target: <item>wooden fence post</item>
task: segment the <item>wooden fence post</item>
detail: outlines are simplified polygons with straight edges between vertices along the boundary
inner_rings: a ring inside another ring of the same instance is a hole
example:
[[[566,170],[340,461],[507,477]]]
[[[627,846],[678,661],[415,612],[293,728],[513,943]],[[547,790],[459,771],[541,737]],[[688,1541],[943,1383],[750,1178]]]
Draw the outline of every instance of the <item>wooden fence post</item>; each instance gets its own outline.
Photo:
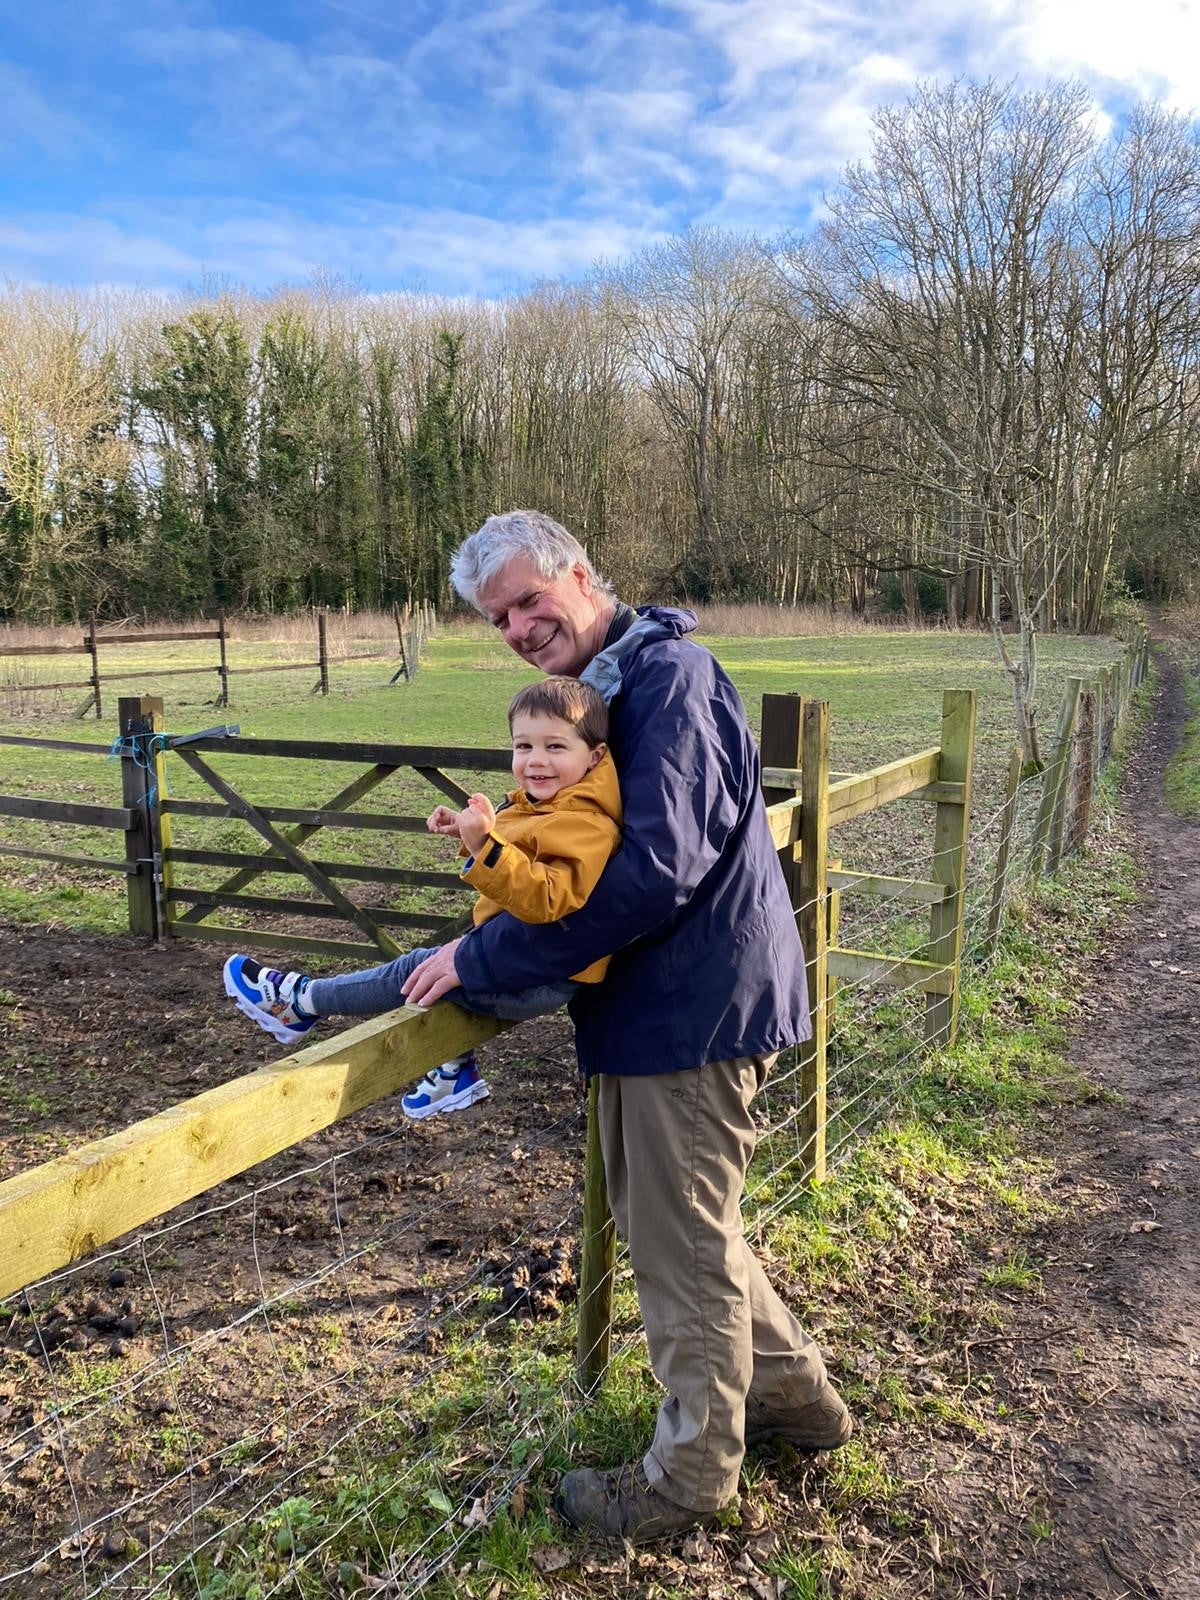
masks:
[[[163,731],[163,701],[159,696],[119,698],[118,727],[122,739],[137,741],[132,745],[122,744],[121,753],[122,801],[134,813],[125,836],[125,859],[131,870],[126,879],[129,928],[131,932],[154,939],[161,937],[156,887],[153,815],[155,776],[148,736]]]
[[[1095,762],[1095,734],[1097,690],[1090,684],[1083,687],[1078,706],[1068,789],[1064,842],[1065,853],[1071,854],[1082,848],[1088,836],[1096,773]]]
[[[92,685],[95,716],[99,721],[102,717],[101,686],[95,616],[89,617],[89,629],[87,643],[92,665]]]
[[[1019,792],[1023,762],[1022,749],[1015,745],[1010,755],[992,888],[987,931],[983,951],[984,960],[990,959],[995,949],[1003,919],[1008,867],[1019,802]]]
[[[167,751],[157,744],[154,753],[150,813],[157,905],[158,937],[161,941],[169,936],[169,905],[168,894],[173,882],[173,869],[166,856],[173,842],[170,815],[163,812],[162,803],[169,793],[166,766]]]
[[[1102,732],[1102,749],[1105,762],[1111,758],[1115,738],[1116,722],[1116,668],[1110,664],[1104,671],[1104,726]]]
[[[320,677],[318,687],[323,696],[327,696],[329,691],[328,651],[327,640],[327,613],[322,609],[318,614],[317,620],[318,628],[318,644]]]
[[[805,956],[809,1002],[812,1010],[812,1036],[799,1046],[800,1115],[799,1120],[801,1178],[819,1184],[826,1173],[827,998],[827,865],[829,761],[829,703],[815,700],[805,702],[802,721],[801,791],[802,799],[798,885],[799,905],[797,918]]]
[[[1077,704],[1083,681],[1077,676],[1067,679],[1056,730],[1054,752],[1042,773],[1042,788],[1027,872],[1031,878],[1039,879],[1045,867],[1047,848],[1066,765]]]
[[[594,1076],[589,1084],[577,1330],[576,1370],[578,1383],[586,1393],[593,1393],[601,1382],[611,1357],[612,1309],[616,1238],[609,1205],[600,1138],[598,1104],[599,1078]]]
[[[218,704],[223,707],[228,707],[229,701],[228,686],[227,637],[226,616],[223,607],[218,613],[219,659],[219,669],[220,687]]]
[[[761,711],[760,755],[763,766],[795,769],[802,764],[802,722],[805,704],[805,697],[795,694],[763,693]],[[795,846],[779,851],[779,858],[793,909],[799,909],[799,873]],[[787,788],[763,786],[764,803],[768,806],[795,798],[795,791]]]
[[[965,886],[976,716],[975,692],[968,690],[944,691],[938,782],[961,785],[961,798],[937,802],[931,880],[947,886],[946,898],[931,907],[928,960],[953,967],[951,993],[926,995],[925,1041],[931,1044],[953,1044],[957,1030],[965,908]]]
[[[1069,677],[1065,704],[1069,704],[1069,716],[1062,749],[1059,754],[1057,776],[1054,790],[1046,860],[1047,869],[1051,875],[1056,873],[1063,857],[1066,832],[1066,822],[1072,773],[1075,756],[1075,737],[1083,685],[1082,679]]]

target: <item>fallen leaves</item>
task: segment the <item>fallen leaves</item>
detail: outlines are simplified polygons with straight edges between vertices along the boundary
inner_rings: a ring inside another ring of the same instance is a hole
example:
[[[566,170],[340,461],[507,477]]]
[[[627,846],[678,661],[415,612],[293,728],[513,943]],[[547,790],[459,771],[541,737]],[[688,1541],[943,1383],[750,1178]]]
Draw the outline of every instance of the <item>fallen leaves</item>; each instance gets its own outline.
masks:
[[[530,1555],[531,1563],[544,1575],[550,1575],[572,1564],[572,1553],[562,1545],[545,1545],[534,1549]]]

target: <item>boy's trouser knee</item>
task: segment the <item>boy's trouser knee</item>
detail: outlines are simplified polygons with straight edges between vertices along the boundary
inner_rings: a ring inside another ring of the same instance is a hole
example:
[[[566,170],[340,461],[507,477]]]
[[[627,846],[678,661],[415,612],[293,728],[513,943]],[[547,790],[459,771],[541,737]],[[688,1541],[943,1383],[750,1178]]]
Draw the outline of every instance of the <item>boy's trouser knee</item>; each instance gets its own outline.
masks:
[[[744,1449],[744,1411],[748,1390],[794,1405],[808,1404],[826,1376],[818,1349],[772,1289],[744,1237],[739,1203],[756,1134],[750,1104],[775,1058],[752,1056],[711,1063],[697,1070],[643,1077],[601,1076],[600,1130],[612,1211],[619,1232],[627,1238],[653,1370],[667,1392],[645,1462],[647,1477],[671,1499],[699,1510],[717,1509],[734,1496]]]

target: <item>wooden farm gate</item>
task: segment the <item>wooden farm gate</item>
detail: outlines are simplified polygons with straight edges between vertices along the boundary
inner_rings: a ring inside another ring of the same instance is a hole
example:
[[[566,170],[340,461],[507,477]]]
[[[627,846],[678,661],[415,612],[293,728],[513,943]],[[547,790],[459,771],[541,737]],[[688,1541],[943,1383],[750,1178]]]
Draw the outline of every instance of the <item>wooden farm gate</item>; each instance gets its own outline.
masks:
[[[135,793],[130,800],[144,819],[145,839],[139,854],[146,882],[135,930],[153,937],[198,939],[251,947],[292,948],[360,960],[397,955],[405,948],[389,930],[423,931],[427,937],[441,941],[464,929],[464,918],[361,905],[338,885],[343,881],[463,892],[462,878],[454,871],[387,866],[318,858],[307,845],[329,828],[425,835],[425,816],[351,809],[402,769],[416,773],[442,798],[464,807],[469,793],[443,769],[509,773],[510,752],[468,748],[242,738],[233,730],[210,730],[194,736],[172,737],[163,733],[161,700],[122,701],[121,729],[133,755]],[[347,763],[366,768],[316,807],[268,805],[248,799],[213,763],[222,756]],[[231,926],[208,920],[221,908],[278,917],[345,921],[369,942]],[[264,841],[259,853],[197,847],[176,842],[182,818],[239,819]],[[263,874],[284,874],[302,879],[317,898],[272,896],[243,892]],[[189,801],[171,795],[170,765],[176,758],[207,786],[215,798]],[[180,869],[189,866],[228,868],[233,871],[213,889],[188,888],[180,880]]]
[[[827,1029],[837,983],[866,981],[925,993],[925,1041],[932,1046],[952,1042],[957,1024],[975,715],[974,694],[953,690],[944,695],[941,744],[858,775],[829,772],[829,707],[797,696],[764,696],[762,746],[767,814],[804,939],[814,1017],[813,1038],[800,1048],[801,1135],[797,1176],[819,1182],[825,1174]],[[126,757],[127,861],[112,864],[129,873],[131,925],[177,937],[360,953],[370,957],[395,947],[387,928],[410,923],[340,902],[335,879],[351,879],[350,864],[312,860],[298,847],[325,827],[348,825],[352,805],[402,767],[414,768],[450,799],[464,794],[442,768],[507,771],[508,752],[377,745],[331,746],[294,741],[228,740],[213,732],[172,740],[154,727],[157,702],[129,702],[122,733],[131,741]],[[359,1109],[402,1090],[447,1056],[492,1037],[508,1025],[441,1004],[426,1011],[411,1007],[362,1024],[0,1184],[0,1297],[12,1293]],[[593,1102],[585,1172],[578,1344],[580,1381],[592,1388],[608,1365],[615,1238],[608,1210]],[[918,798],[933,806],[932,862],[926,880],[852,872],[830,864],[829,833],[841,824],[901,798]],[[257,806],[228,785],[204,757],[236,748],[239,753],[355,762],[367,768],[318,809]],[[216,927],[206,919],[220,906],[295,912],[296,903],[239,893],[261,872],[291,870],[318,891],[320,915],[341,914],[371,940],[366,944]],[[850,891],[929,904],[929,941],[918,955],[847,949],[836,942],[838,897]],[[266,855],[187,851],[168,837],[172,818],[186,815],[239,817],[263,837]],[[216,793],[215,801],[175,801],[160,794],[169,746]],[[191,862],[237,868],[214,892],[184,891],[172,883],[174,867]],[[1144,645],[1137,644],[1111,687],[1111,722],[1120,720],[1145,669]],[[1047,769],[1045,805],[1054,819],[1071,753],[1064,743]],[[361,826],[408,832],[415,819],[355,813]],[[371,882],[413,882],[406,869],[370,870]],[[1097,743],[1091,730],[1070,747],[1087,754]]]

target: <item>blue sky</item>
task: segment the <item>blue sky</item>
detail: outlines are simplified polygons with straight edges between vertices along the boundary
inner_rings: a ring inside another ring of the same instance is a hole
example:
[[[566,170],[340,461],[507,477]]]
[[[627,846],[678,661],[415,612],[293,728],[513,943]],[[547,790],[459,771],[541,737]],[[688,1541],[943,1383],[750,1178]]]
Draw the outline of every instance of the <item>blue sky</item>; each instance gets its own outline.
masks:
[[[1200,104],[1200,0],[721,0],[307,0],[0,0],[0,280],[180,289],[223,278],[262,291],[324,270],[377,290],[418,290],[455,295],[498,295],[544,277],[579,277],[598,259],[619,259],[695,222],[768,233],[807,225],[845,161],[868,152],[871,109],[904,98],[917,80],[967,74],[1040,86],[1049,77],[1078,76],[1106,115],[1116,116],[1136,98],[1153,98],[1192,114]]]

